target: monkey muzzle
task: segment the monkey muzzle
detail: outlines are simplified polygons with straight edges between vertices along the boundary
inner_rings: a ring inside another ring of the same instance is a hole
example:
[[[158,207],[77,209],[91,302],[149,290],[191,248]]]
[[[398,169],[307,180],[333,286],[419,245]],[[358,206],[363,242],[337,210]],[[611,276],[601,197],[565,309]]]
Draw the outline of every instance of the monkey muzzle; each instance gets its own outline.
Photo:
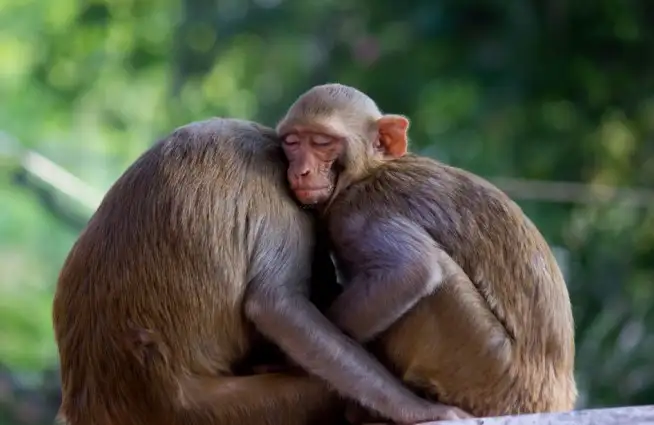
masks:
[[[296,198],[301,204],[306,205],[315,205],[321,203],[325,201],[329,198],[330,192],[330,187],[323,187],[321,188],[301,188],[293,189]]]

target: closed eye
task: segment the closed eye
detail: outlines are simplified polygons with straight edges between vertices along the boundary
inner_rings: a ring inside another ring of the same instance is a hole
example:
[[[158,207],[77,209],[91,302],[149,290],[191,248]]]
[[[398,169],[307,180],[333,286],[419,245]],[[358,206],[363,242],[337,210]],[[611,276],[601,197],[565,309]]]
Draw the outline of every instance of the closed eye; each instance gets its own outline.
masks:
[[[285,145],[295,145],[299,143],[300,139],[297,135],[293,134],[291,134],[284,137],[283,141]]]
[[[336,141],[333,137],[321,135],[315,135],[311,137],[312,141],[312,145],[313,144],[317,146],[326,146],[330,145]]]

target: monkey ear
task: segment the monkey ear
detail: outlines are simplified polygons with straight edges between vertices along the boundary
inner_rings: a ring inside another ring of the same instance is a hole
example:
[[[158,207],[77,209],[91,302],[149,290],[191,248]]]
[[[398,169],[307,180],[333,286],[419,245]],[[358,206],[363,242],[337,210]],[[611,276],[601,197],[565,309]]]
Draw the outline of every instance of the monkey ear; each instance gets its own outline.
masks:
[[[409,127],[409,121],[406,117],[399,115],[385,115],[379,119],[378,118],[377,124],[379,135],[379,140],[384,153],[393,158],[398,158],[403,156],[407,153],[408,145],[407,131]]]

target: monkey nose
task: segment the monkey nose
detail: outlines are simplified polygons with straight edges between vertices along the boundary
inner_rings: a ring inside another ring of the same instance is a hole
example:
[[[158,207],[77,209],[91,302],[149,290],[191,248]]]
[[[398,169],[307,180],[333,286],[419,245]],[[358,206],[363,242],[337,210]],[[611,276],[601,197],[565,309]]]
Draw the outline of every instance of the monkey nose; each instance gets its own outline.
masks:
[[[310,168],[308,167],[303,167],[296,170],[296,177],[305,177],[309,175],[310,173]]]

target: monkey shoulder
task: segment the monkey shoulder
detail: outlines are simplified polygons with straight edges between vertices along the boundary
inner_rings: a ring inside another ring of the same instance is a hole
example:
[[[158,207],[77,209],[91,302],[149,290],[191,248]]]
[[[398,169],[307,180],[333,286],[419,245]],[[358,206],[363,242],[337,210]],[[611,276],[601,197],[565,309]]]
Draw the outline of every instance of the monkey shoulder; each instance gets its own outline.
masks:
[[[365,236],[371,225],[382,220],[399,219],[412,223],[428,232],[432,238],[453,255],[472,264],[480,246],[489,246],[501,252],[519,243],[527,248],[532,248],[534,253],[541,253],[547,249],[540,234],[518,206],[506,194],[484,179],[465,170],[450,166],[429,158],[409,154],[404,157],[385,163],[368,176],[350,186],[339,199],[332,215],[333,230],[346,240],[354,241]]]
[[[148,235],[157,234],[161,244],[170,248],[171,256],[182,248],[195,252],[200,244],[212,242],[206,235],[224,235],[224,247],[215,247],[218,255],[228,255],[238,247],[246,247],[245,253],[259,248],[261,240],[274,244],[285,238],[282,230],[302,232],[309,228],[308,218],[293,201],[286,184],[286,164],[281,147],[272,130],[246,121],[214,118],[195,122],[177,128],[141,155],[111,188],[90,223],[95,233],[107,233],[119,243],[129,243],[129,247],[143,246],[149,250]],[[113,222],[119,222],[128,238],[123,237],[111,227]],[[124,202],[126,194],[137,202]],[[128,215],[132,220],[121,220]]]
[[[191,165],[207,165],[211,169],[215,169],[216,161],[220,159],[223,168],[241,165],[252,165],[260,167],[266,163],[271,163],[280,169],[285,170],[285,162],[281,145],[272,130],[256,123],[242,120],[226,118],[213,118],[205,120],[198,121],[187,124],[176,129],[160,143],[160,154],[170,160],[176,159]]]
[[[401,218],[414,219],[423,214],[429,209],[440,204],[426,201],[438,199],[449,204],[450,193],[447,186],[455,183],[453,177],[445,173],[438,163],[429,159],[415,156],[389,161],[380,166],[367,176],[353,183],[336,198],[329,210],[328,217],[330,232],[343,234],[343,238],[356,238],[376,223]],[[441,207],[454,213],[453,209],[441,204]]]
[[[486,231],[492,231],[496,228],[510,226],[528,226],[530,222],[523,213],[520,207],[498,188],[483,178],[465,170],[447,165],[430,158],[409,154],[404,157],[384,163],[365,178],[354,183],[337,199],[334,218],[338,221],[350,216],[362,216],[364,220],[357,219],[353,222],[365,222],[378,217],[402,217],[416,221],[428,227],[434,225],[451,230],[459,225],[464,227],[479,226],[482,234]],[[501,228],[504,233],[512,229]],[[495,226],[488,226],[494,222]]]
[[[211,118],[206,120],[198,121],[179,127],[152,149],[146,161],[157,165],[159,180],[169,186],[181,187],[182,182],[189,193],[200,192],[210,195],[222,204],[225,198],[236,199],[239,208],[243,208],[245,204],[252,206],[260,205],[264,202],[270,202],[273,209],[281,206],[288,207],[293,204],[286,185],[286,161],[280,143],[272,129],[249,121],[226,118]],[[252,202],[252,198],[261,199],[261,202]]]
[[[391,163],[380,176],[388,190],[394,191],[397,197],[410,199],[414,211],[438,211],[440,217],[447,215],[456,216],[468,225],[481,220],[494,220],[506,221],[516,224],[524,222],[526,218],[520,207],[503,192],[489,181],[469,171],[442,163],[430,158],[411,155]]]

